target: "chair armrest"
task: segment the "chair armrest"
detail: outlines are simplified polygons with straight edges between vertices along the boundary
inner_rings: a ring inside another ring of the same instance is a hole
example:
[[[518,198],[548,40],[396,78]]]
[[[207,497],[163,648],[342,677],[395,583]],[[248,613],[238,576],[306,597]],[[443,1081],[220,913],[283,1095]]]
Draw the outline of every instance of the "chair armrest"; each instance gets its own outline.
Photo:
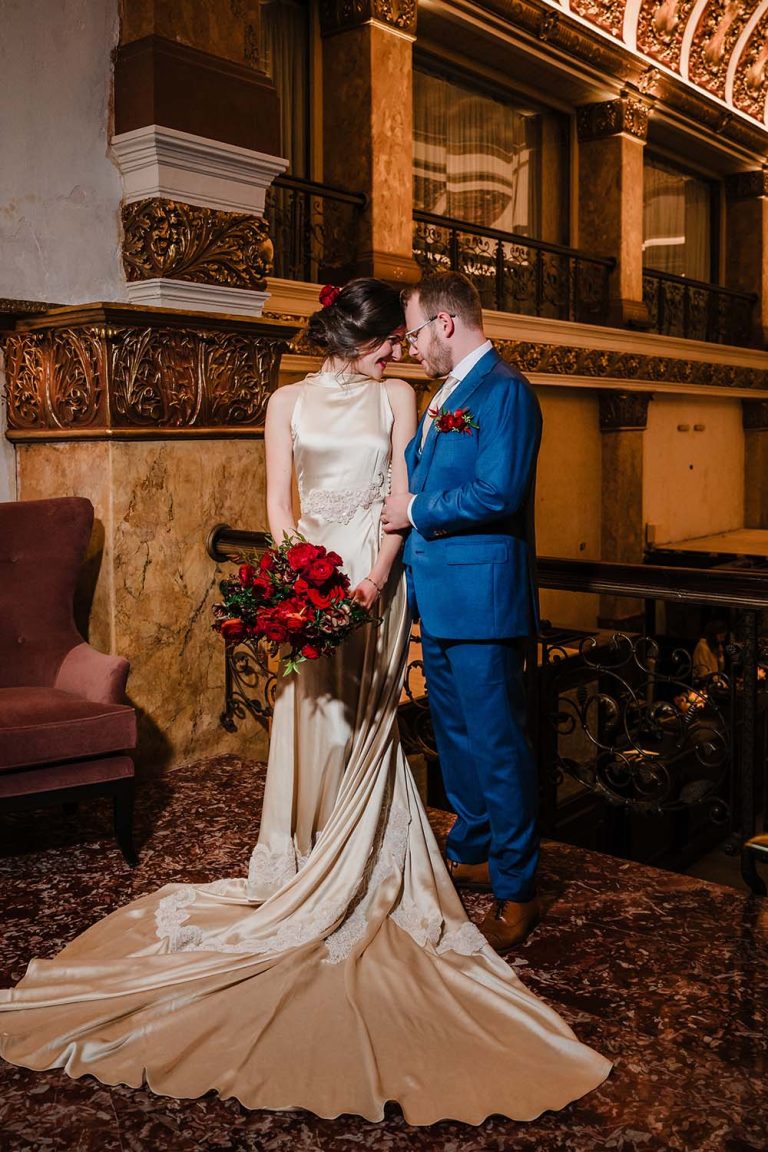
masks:
[[[81,696],[97,703],[107,703],[124,704],[126,683],[130,666],[128,661],[123,657],[101,653],[85,642],[71,649],[62,662],[54,684],[55,688]]]

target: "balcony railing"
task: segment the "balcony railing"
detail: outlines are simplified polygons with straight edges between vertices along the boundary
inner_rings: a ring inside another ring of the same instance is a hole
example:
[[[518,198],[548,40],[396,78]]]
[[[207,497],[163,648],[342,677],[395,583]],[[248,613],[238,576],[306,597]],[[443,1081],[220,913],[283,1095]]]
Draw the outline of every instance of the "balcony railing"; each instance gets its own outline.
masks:
[[[366,205],[366,196],[290,176],[280,176],[267,191],[265,211],[274,245],[274,276],[297,281],[342,283],[353,275],[359,234],[359,218]]]
[[[651,319],[651,329],[657,333],[710,342],[749,347],[753,342],[753,316],[757,296],[716,285],[646,268],[643,272],[643,297]]]
[[[414,257],[424,271],[454,270],[462,272],[472,280],[478,290],[484,308],[513,313],[595,324],[606,324],[608,309],[609,277],[616,261],[586,254],[581,251],[424,212],[418,211],[414,213]]]

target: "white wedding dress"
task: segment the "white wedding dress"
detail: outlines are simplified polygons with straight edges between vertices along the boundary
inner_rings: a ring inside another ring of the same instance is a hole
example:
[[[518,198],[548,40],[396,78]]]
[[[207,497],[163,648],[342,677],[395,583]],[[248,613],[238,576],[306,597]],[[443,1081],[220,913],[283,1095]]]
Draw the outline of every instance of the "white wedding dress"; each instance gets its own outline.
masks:
[[[562,1106],[600,1084],[611,1068],[607,1060],[579,1042],[558,1015],[528,991],[469,921],[447,874],[398,740],[396,718],[409,630],[403,579],[394,573],[383,599],[381,627],[361,629],[337,652],[281,682],[275,709],[262,827],[246,878],[165,887],[118,910],[79,936],[53,960],[33,960],[18,987],[0,993],[0,1051],[7,1061],[35,1069],[64,1068],[72,1077],[90,1073],[106,1084],[123,1083],[179,1098],[196,1097],[212,1089],[250,1108],[304,1108],[326,1118],[349,1112],[380,1121],[386,1101],[396,1100],[412,1125],[452,1118],[475,1124],[494,1112],[525,1121]],[[381,500],[388,483],[392,418],[385,387],[366,378],[318,373],[302,382],[293,417],[295,460],[302,507],[299,529],[306,538],[340,553],[353,585],[369,572],[378,547]]]

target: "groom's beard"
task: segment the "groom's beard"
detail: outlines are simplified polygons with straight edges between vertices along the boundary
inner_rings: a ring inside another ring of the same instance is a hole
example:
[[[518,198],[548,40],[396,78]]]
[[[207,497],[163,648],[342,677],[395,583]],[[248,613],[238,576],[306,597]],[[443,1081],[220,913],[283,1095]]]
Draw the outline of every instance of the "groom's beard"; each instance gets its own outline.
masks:
[[[422,356],[422,366],[427,376],[432,379],[437,379],[448,375],[454,366],[450,350],[441,343],[436,335],[432,335],[430,342],[427,347],[426,353]]]

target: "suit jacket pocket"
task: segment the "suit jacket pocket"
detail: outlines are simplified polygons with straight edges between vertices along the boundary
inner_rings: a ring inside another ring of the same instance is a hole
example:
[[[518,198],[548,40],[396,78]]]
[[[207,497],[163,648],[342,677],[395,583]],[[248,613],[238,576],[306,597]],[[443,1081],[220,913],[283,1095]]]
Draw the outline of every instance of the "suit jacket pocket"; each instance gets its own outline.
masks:
[[[446,541],[446,563],[452,565],[472,565],[498,563],[505,563],[509,558],[508,543],[499,540],[493,541],[486,541],[480,540],[476,537],[466,537],[461,540]]]

